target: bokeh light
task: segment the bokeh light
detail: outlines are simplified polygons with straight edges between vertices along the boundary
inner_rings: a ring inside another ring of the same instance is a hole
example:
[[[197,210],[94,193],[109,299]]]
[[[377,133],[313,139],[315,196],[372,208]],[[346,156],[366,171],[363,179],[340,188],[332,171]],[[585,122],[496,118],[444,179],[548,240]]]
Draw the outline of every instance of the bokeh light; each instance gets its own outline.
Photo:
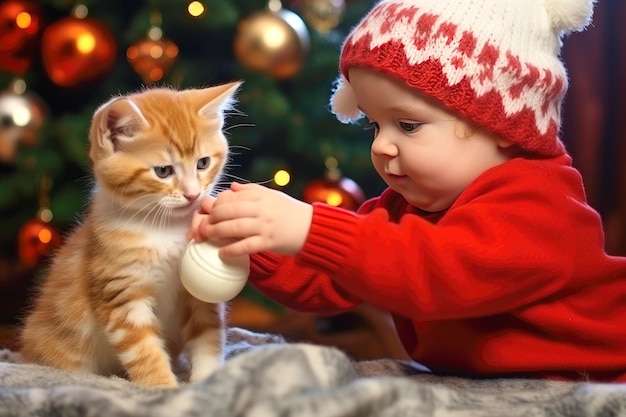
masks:
[[[291,177],[289,173],[285,170],[278,170],[274,175],[274,181],[277,185],[282,187],[287,185],[290,181]]]
[[[204,5],[201,2],[197,1],[193,1],[188,5],[188,9],[187,9],[189,14],[194,17],[198,17],[204,13],[205,9]]]

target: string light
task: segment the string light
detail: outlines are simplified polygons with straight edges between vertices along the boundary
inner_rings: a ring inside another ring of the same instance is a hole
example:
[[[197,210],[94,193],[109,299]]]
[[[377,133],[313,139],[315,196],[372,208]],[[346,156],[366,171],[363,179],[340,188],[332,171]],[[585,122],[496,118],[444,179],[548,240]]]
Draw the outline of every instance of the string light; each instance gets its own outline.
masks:
[[[271,11],[276,13],[277,12],[281,10],[282,6],[282,4],[280,0],[270,0],[268,4],[268,7]]]
[[[277,185],[282,187],[287,185],[290,181],[290,174],[285,170],[278,170],[274,175],[274,181]]]
[[[89,12],[87,7],[86,6],[82,4],[77,4],[72,11],[73,16],[79,19],[83,19],[87,17]]]
[[[189,14],[194,17],[198,17],[204,13],[205,9],[204,5],[201,2],[197,1],[193,1],[191,2],[190,2],[187,9]]]

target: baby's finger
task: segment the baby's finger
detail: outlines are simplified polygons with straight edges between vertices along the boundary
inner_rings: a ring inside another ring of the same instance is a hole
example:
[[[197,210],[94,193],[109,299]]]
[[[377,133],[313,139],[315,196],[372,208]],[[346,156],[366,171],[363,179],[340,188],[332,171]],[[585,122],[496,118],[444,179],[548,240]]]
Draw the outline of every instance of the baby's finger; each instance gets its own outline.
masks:
[[[242,183],[235,182],[231,183],[230,189],[235,192],[237,192],[248,189],[254,189],[259,186],[257,185],[259,184],[249,183]]]
[[[258,236],[251,236],[251,237],[244,239],[222,246],[219,251],[220,256],[228,257],[233,256],[249,255],[264,250],[263,245],[262,239]]]
[[[209,196],[204,199],[203,200],[200,207],[199,213],[203,214],[207,214],[211,212],[215,199],[214,197]]]
[[[201,242],[206,239],[206,235],[202,233],[203,228],[206,229],[206,221],[207,223],[206,215],[198,216],[198,219],[194,218],[194,222],[187,235],[188,240],[194,240],[197,242]]]
[[[238,218],[221,221],[216,223],[209,219],[207,219],[205,232],[206,231],[208,238],[215,239],[237,240],[250,237],[259,234],[259,224],[254,218]]]
[[[188,240],[193,240],[191,239],[197,240],[198,234],[198,229],[202,220],[206,215],[199,212],[198,212],[193,215],[193,216],[190,227],[188,231],[187,236]]]
[[[215,197],[215,201],[217,204],[225,202],[230,201],[234,198],[235,193],[231,190],[229,188],[218,193]]]
[[[256,218],[260,207],[258,203],[252,201],[242,200],[240,201],[234,201],[215,205],[212,210],[209,222],[215,224],[226,221],[231,220],[247,218]]]
[[[192,218],[190,229],[192,229],[192,230],[197,228],[199,224],[202,219],[203,218],[207,216],[207,214],[200,212],[195,212]]]

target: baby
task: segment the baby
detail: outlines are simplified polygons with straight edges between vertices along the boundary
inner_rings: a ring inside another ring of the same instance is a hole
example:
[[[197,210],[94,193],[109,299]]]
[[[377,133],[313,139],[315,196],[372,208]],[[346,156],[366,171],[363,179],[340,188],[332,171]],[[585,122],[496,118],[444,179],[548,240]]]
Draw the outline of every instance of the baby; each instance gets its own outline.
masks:
[[[260,185],[235,183],[215,198],[204,201],[189,234],[197,240],[209,239],[223,242],[222,256],[251,254],[250,282],[263,293],[295,310],[329,314],[345,311],[365,302],[391,312],[406,353],[436,373],[476,377],[510,376],[575,380],[626,381],[626,258],[606,255],[600,216],[587,204],[582,180],[559,138],[560,108],[569,83],[559,55],[562,35],[586,27],[594,10],[592,0],[384,0],[378,3],[350,33],[341,51],[339,80],[330,103],[339,120],[347,123],[365,116],[373,133],[371,156],[373,166],[388,186],[381,195],[366,201],[356,213],[319,203],[309,204]]]

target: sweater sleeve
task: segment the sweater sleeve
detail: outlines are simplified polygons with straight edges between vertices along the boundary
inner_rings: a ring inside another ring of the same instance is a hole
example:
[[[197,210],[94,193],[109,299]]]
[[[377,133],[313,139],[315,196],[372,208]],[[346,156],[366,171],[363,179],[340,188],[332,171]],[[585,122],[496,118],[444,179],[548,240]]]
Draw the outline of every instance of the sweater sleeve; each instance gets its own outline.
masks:
[[[350,310],[362,301],[336,285],[325,271],[334,269],[333,265],[341,260],[334,257],[335,252],[342,253],[349,251],[352,244],[342,239],[344,235],[338,234],[339,240],[333,240],[324,230],[351,224],[355,226],[356,217],[350,212],[334,208],[326,210],[326,205],[314,203],[313,225],[306,245],[317,248],[311,251],[303,250],[303,258],[291,256],[283,256],[268,252],[263,252],[252,255],[250,281],[255,288],[274,300],[294,310],[322,314],[334,314]],[[365,202],[358,211],[366,213],[374,208],[379,199],[375,198]],[[327,266],[323,271],[316,267],[314,261],[311,266],[306,266],[308,256]]]
[[[251,262],[250,283],[258,290],[267,296],[283,305],[296,311],[330,315],[349,310],[359,304],[360,300],[340,289],[327,274],[313,267],[306,267],[293,256],[283,256],[268,252],[262,252],[251,255]],[[328,251],[322,250],[322,255]]]
[[[312,225],[305,246],[297,256],[275,262],[275,273],[255,282],[269,295],[297,309],[321,312],[347,308],[359,302],[367,302],[394,313],[417,320],[432,320],[476,317],[509,311],[549,296],[567,287],[591,265],[593,254],[603,253],[603,238],[599,216],[586,204],[580,176],[575,170],[563,163],[521,160],[508,162],[485,173],[465,190],[438,223],[433,224],[416,214],[399,214],[385,195],[366,204],[366,209],[355,213],[324,205],[315,205]]]

